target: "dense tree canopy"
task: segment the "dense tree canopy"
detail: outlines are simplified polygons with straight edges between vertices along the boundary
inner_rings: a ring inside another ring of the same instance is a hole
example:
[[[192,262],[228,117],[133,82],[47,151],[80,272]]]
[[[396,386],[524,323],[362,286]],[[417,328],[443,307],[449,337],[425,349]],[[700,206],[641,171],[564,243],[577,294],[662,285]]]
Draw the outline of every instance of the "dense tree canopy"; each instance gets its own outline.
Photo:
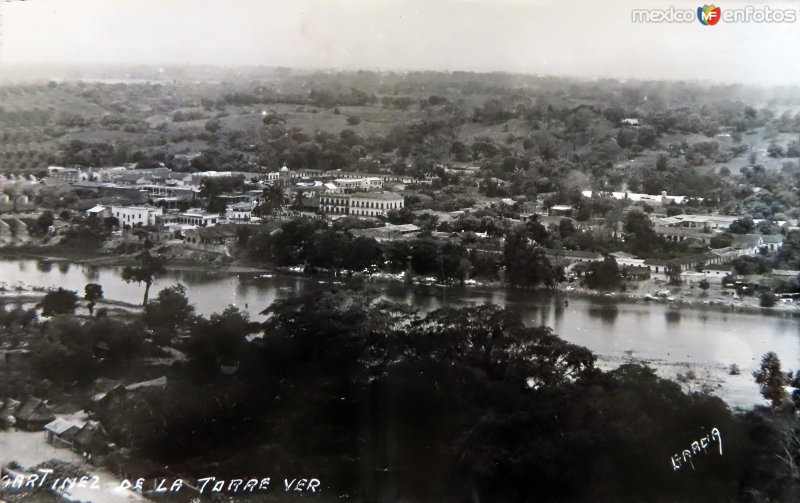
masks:
[[[629,363],[607,373],[596,368],[592,352],[562,340],[546,327],[528,327],[513,312],[488,305],[415,314],[409,307],[377,300],[374,292],[331,291],[276,302],[266,311],[267,321],[259,328],[233,308],[194,325],[186,347],[190,360],[163,391],[149,390],[97,410],[120,443],[141,446],[143,454],[168,464],[188,459],[213,461],[219,475],[238,473],[246,466],[255,471],[317,469],[332,492],[377,500],[388,494],[397,499],[509,501],[553,500],[588,501],[761,501],[758,497],[784,498],[797,489],[788,465],[767,460],[774,445],[763,440],[790,430],[793,420],[779,412],[735,416],[721,400],[705,394],[685,394],[678,384],[659,378],[647,367]],[[695,454],[694,469],[675,471],[670,459],[713,428],[723,432],[725,454]],[[773,465],[775,477],[746,470],[755,459]],[[256,330],[260,337],[244,338]]]

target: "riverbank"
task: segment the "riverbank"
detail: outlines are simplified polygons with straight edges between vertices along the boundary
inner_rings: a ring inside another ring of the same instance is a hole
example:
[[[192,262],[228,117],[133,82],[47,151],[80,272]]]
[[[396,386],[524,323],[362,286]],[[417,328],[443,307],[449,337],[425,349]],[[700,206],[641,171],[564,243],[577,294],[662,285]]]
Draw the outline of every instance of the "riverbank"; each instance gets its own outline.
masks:
[[[707,291],[700,293],[673,288],[674,292],[655,283],[655,288],[644,288],[631,292],[605,292],[595,291],[571,285],[564,285],[555,290],[568,298],[580,298],[641,304],[661,304],[671,306],[677,309],[698,309],[743,314],[800,318],[800,304],[795,302],[785,303],[779,301],[774,307],[767,308],[759,306],[759,298],[744,296],[737,299],[732,296],[733,291],[717,286],[711,288]],[[663,292],[669,290],[669,295]]]
[[[110,254],[94,249],[84,249],[58,248],[58,254],[52,254],[53,247],[0,247],[0,259],[27,259],[57,263],[62,262],[101,267],[120,267],[138,265],[138,258],[134,255],[126,255]],[[274,269],[231,263],[227,264],[204,262],[200,265],[197,260],[189,259],[171,259],[168,265],[170,269],[190,271],[201,271],[210,270],[222,272],[241,273],[260,273],[273,271]]]
[[[243,273],[225,272],[196,263],[186,268],[170,266],[165,274],[158,277],[151,290],[153,298],[162,288],[183,284],[197,314],[208,317],[232,305],[249,314],[251,320],[258,322],[265,320],[264,310],[275,302],[318,292],[340,289],[346,284],[365,285],[372,298],[410,305],[422,315],[444,307],[460,308],[490,304],[511,310],[527,325],[548,326],[566,341],[586,347],[609,362],[624,362],[629,356],[658,368],[659,375],[677,380],[680,373],[687,381],[692,374],[706,381],[695,386],[721,384],[720,396],[733,396],[731,406],[750,406],[761,401],[750,377],[764,353],[774,350],[788,367],[800,360],[797,318],[788,315],[754,316],[745,308],[664,300],[648,301],[637,297],[647,294],[645,290],[612,295],[575,289],[565,292],[557,290],[508,288],[476,281],[466,285],[442,286],[433,278],[417,278],[410,282],[401,274],[386,277],[385,273],[349,279],[343,275],[309,274],[300,267]],[[106,302],[120,301],[120,310],[109,311],[110,316],[135,316],[141,312],[142,284],[124,282],[119,267],[92,266],[65,262],[51,265],[34,259],[14,259],[0,262],[1,276],[7,287],[5,298],[0,300],[9,310],[19,301],[26,301],[24,308],[33,307],[47,290],[61,286],[82,292],[84,284],[97,283],[103,286]],[[746,378],[741,384],[724,372],[734,364]],[[86,316],[86,301],[80,301],[77,316]],[[700,289],[683,286],[687,294],[701,295]]]
[[[11,284],[5,281],[0,280],[0,304],[18,306],[29,309],[37,306],[49,290],[43,287],[30,285],[19,282]],[[135,316],[142,313],[142,305],[114,299],[100,299],[95,302],[94,313],[101,309],[106,309],[107,315],[116,317],[125,316]],[[88,317],[92,316],[84,302],[79,301],[75,311],[76,316]]]
[[[591,290],[572,283],[562,283],[552,290],[534,286],[530,291],[556,293],[566,299],[575,298],[632,303],[654,303],[667,304],[678,309],[706,309],[756,315],[800,317],[800,304],[793,302],[784,303],[779,301],[775,306],[768,308],[759,306],[758,298],[745,296],[735,298],[732,291],[715,284],[705,291],[691,285],[671,286],[656,278],[631,283],[635,290],[608,292]],[[506,290],[512,288],[500,281],[480,280],[469,280],[463,284],[440,284],[436,278],[417,276],[410,279],[403,273],[394,274],[383,272],[368,274],[357,272],[346,274],[322,270],[308,274],[303,266],[275,267],[255,265],[248,261],[232,260],[226,263],[211,262],[189,258],[172,258],[169,263],[170,270],[240,274],[288,274],[309,277],[322,277],[343,281],[362,280],[372,282],[397,282],[415,285],[439,286],[444,288],[457,287]],[[56,256],[52,254],[53,247],[24,246],[11,248],[7,247],[0,248],[0,259],[29,259],[57,263],[71,263],[99,267],[121,267],[138,264],[138,259],[133,255],[110,255],[105,251],[94,249],[89,250],[58,247]]]
[[[701,363],[693,362],[671,362],[660,359],[639,358],[634,352],[629,352],[621,356],[597,354],[596,366],[605,371],[611,371],[624,364],[638,364],[645,365],[650,368],[660,377],[678,383],[685,393],[699,392],[711,394],[723,400],[730,408],[738,410],[748,410],[760,405],[769,405],[769,402],[761,397],[758,387],[750,372],[738,371],[732,373],[730,367],[722,364]]]

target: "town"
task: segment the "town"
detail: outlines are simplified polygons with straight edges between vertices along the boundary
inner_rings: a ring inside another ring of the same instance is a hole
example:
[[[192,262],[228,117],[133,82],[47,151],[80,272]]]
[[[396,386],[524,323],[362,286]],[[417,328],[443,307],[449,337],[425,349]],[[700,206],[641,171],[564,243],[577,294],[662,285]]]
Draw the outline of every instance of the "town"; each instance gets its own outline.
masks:
[[[0,1],[0,503],[172,503],[290,501],[396,503],[435,502],[800,502],[800,88],[791,62],[794,30],[757,29],[711,5],[698,9],[698,20],[657,24],[634,2],[468,0],[367,2],[344,0],[198,2]]]
[[[760,294],[760,305],[771,308],[780,299],[795,305],[798,270],[781,268],[786,261],[776,260],[788,235],[797,236],[797,219],[778,220],[716,213],[699,196],[582,190],[566,204],[559,204],[559,192],[499,197],[476,194],[470,205],[448,208],[421,208],[420,201],[430,189],[457,173],[457,184],[481,186],[480,167],[461,163],[434,166],[434,172],[442,175],[417,177],[388,173],[280,168],[273,171],[175,171],[161,163],[148,167],[133,163],[118,167],[48,167],[40,180],[34,175],[2,175],[3,193],[0,238],[8,250],[73,243],[82,233],[94,232],[93,253],[98,239],[109,253],[121,246],[145,241],[158,246],[161,253],[182,259],[203,256],[212,262],[282,265],[279,252],[268,258],[248,247],[249,238],[267,229],[270,235],[292,220],[318,221],[312,232],[329,225],[364,240],[363,246],[382,250],[350,267],[387,269],[389,252],[405,242],[412,257],[415,244],[424,242],[448,245],[457,266],[440,269],[433,277],[438,282],[499,281],[509,256],[507,237],[523,228],[528,235],[522,245],[542,250],[543,259],[557,268],[552,278],[544,276],[519,283],[533,285],[578,279],[581,285],[606,291],[654,278],[657,284],[698,286],[705,293],[712,286],[729,288],[730,300],[740,300],[742,294]],[[71,199],[69,207],[44,208],[31,202],[56,195]],[[343,257],[328,258],[309,265],[331,269]],[[189,162],[200,153],[177,156],[172,162]],[[435,268],[423,264],[415,271],[424,276]],[[642,287],[644,297],[655,299],[654,292]],[[597,208],[606,208],[604,217],[596,217]],[[388,269],[396,273],[400,265],[392,263]],[[612,270],[599,273],[600,263]],[[607,241],[598,246],[598,236]]]

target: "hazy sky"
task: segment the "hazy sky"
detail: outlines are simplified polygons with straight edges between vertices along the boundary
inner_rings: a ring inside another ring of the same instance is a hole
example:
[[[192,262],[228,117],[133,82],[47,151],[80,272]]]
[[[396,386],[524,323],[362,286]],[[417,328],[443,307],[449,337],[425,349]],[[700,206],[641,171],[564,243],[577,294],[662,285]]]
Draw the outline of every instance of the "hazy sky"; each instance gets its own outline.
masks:
[[[0,2],[2,25],[0,37],[0,63],[136,63],[155,64],[198,63],[356,69],[423,69],[491,71],[645,78],[688,78],[795,85],[800,83],[800,66],[796,62],[800,39],[800,22],[778,24],[722,24],[703,27],[697,20],[690,23],[635,24],[631,20],[631,8],[664,8],[671,5],[695,10],[701,2],[649,0],[627,1],[480,0],[35,0]],[[765,3],[729,0],[718,4],[724,9]],[[800,9],[800,3],[771,2],[768,6]]]

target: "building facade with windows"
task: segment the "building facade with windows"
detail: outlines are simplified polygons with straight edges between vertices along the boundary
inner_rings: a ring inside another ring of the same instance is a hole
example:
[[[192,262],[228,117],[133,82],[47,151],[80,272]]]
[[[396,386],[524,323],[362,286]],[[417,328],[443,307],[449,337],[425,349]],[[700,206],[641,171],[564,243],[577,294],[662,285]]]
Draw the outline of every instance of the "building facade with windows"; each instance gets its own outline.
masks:
[[[330,215],[350,215],[360,217],[370,217],[385,216],[389,211],[402,209],[404,205],[404,197],[398,194],[389,192],[362,192],[353,194],[323,194],[319,196],[320,201],[319,208],[322,213]]]
[[[390,210],[401,210],[404,206],[404,199],[401,195],[389,192],[363,192],[365,193],[352,194],[350,198],[350,214],[356,216],[374,217],[381,216],[385,216]]]
[[[148,206],[111,206],[111,215],[117,218],[121,227],[126,228],[138,227],[152,225],[156,225],[156,221],[157,217],[163,215],[163,209],[158,207]]]
[[[320,202],[319,207],[320,211],[325,214],[340,215],[344,215],[349,214],[350,196],[345,194],[324,194],[319,197]]]
[[[191,225],[199,227],[212,227],[218,224],[220,219],[220,215],[216,213],[207,213],[200,210],[189,210],[188,212],[182,213],[178,216],[177,222],[182,224]]]

